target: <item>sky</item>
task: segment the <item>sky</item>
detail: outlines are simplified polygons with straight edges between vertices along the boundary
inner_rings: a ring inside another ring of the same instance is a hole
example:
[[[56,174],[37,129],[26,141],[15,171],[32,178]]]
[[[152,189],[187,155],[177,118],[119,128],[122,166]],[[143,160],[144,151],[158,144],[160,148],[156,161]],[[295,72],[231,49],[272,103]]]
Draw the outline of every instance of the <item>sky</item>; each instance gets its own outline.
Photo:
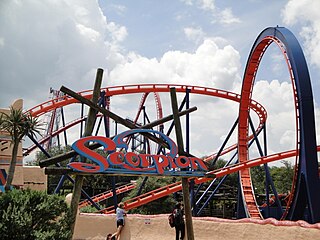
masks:
[[[264,0],[245,0],[241,1],[223,0],[165,0],[161,1],[141,0],[136,1],[50,0],[1,0],[0,5],[0,108],[7,108],[15,99],[23,98],[25,111],[50,98],[49,88],[58,89],[63,85],[77,91],[92,89],[97,68],[104,68],[103,86],[151,83],[183,84],[215,88],[233,92],[240,93],[243,74],[248,55],[255,39],[262,30],[268,27],[283,26],[292,31],[302,46],[309,68],[314,93],[316,120],[319,119],[319,98],[320,16],[317,11],[320,7],[320,2],[311,0],[270,0],[267,5]],[[295,144],[294,110],[291,84],[285,62],[279,49],[272,45],[265,54],[258,72],[252,97],[267,109],[268,154],[294,149]],[[191,135],[190,152],[199,157],[212,154],[218,150],[238,115],[238,104],[226,100],[192,95],[190,105],[199,107],[197,111],[191,115]],[[112,98],[111,110],[123,117],[135,118],[141,95],[137,96],[121,96]],[[171,108],[168,95],[161,94],[164,115],[170,114]],[[68,121],[79,118],[79,110],[71,107],[67,112]],[[154,102],[151,98],[147,103],[148,109],[154,109]],[[78,134],[75,130],[69,133],[71,139],[76,139]],[[236,143],[236,134],[232,135],[230,143]],[[256,156],[257,150],[252,149],[252,157]],[[320,120],[315,123],[319,130]],[[316,139],[320,139],[318,130]]]

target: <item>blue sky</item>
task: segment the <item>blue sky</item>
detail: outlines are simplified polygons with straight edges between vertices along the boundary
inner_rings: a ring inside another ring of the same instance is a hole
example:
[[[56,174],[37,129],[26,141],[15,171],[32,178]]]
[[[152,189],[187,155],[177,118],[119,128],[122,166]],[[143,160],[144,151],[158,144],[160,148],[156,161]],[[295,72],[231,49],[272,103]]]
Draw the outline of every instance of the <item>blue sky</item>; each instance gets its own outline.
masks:
[[[192,39],[186,39],[185,28],[201,29],[204,35],[208,37],[221,37],[226,39],[240,51],[248,52],[251,48],[252,42],[260,31],[268,26],[275,26],[282,23],[281,16],[281,10],[287,1],[268,1],[268,6],[264,6],[264,1],[241,1],[241,4],[234,4],[234,1],[211,1],[215,6],[215,10],[205,9],[201,5],[201,1],[190,1],[190,5],[185,1],[102,1],[99,2],[103,12],[107,15],[109,20],[117,23],[126,26],[129,37],[124,42],[127,48],[131,50],[136,51],[147,57],[161,57],[162,54],[169,50],[192,51],[197,47]],[[233,15],[233,20],[228,20],[232,23],[223,23],[217,12],[229,9]],[[256,21],[258,17],[260,21]]]
[[[161,1],[141,0],[137,1],[71,0],[44,1],[22,0],[13,1],[5,0],[0,2],[0,107],[7,107],[17,98],[24,98],[24,108],[28,109],[48,99],[50,86],[57,90],[64,85],[77,91],[92,89],[94,76],[97,68],[101,67],[105,69],[104,86],[146,83],[168,83],[197,85],[217,88],[238,93],[240,92],[243,72],[253,42],[262,30],[270,26],[285,26],[293,32],[301,44],[308,63],[316,102],[316,115],[319,119],[319,96],[320,17],[317,11],[320,7],[320,1],[276,0],[271,1],[255,0],[238,1],[226,0],[167,0]],[[293,121],[292,91],[286,66],[280,52],[275,46],[271,46],[265,55],[258,73],[254,90],[254,98],[267,108],[268,114],[269,143],[270,153],[292,149],[295,131]],[[191,103],[199,108],[198,113],[192,118],[193,124],[191,133],[193,153],[199,156],[207,155],[217,150],[237,116],[237,105],[221,100],[193,97]],[[135,115],[132,104],[139,104],[139,96],[132,98],[115,98],[113,110],[123,117]],[[169,102],[164,96],[163,103],[167,115],[170,111]],[[75,119],[78,110],[70,109],[68,119]],[[76,138],[79,134],[69,133]]]

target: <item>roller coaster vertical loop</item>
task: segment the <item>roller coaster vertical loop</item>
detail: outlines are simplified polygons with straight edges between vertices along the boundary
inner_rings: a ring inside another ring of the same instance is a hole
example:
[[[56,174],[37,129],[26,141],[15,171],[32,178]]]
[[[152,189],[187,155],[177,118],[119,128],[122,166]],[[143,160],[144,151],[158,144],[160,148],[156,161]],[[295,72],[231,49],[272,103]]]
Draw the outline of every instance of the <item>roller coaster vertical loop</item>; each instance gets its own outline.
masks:
[[[277,44],[284,55],[289,71],[290,77],[292,82],[295,105],[297,135],[296,138],[296,147],[300,154],[296,157],[295,174],[292,186],[291,197],[283,217],[292,220],[302,219],[307,207],[309,214],[309,222],[315,223],[320,221],[320,193],[315,189],[319,186],[318,167],[315,130],[314,111],[312,89],[308,70],[305,58],[300,45],[294,35],[288,29],[281,27],[272,27],[266,29],[260,33],[253,46],[248,59],[243,79],[239,109],[238,145],[239,159],[240,163],[249,160],[248,142],[249,132],[249,102],[251,101],[254,82],[261,60],[266,50],[273,42]],[[250,170],[247,168],[240,171],[240,183],[244,206],[247,217],[257,218],[261,217],[258,207],[256,203],[251,181]]]
[[[225,148],[225,142],[219,151],[209,156],[206,160],[216,159],[221,155],[228,153],[238,148],[239,164],[221,169],[220,177],[239,170],[242,201],[237,205],[242,205],[247,217],[256,218],[262,218],[253,190],[249,168],[272,161],[296,156],[295,171],[290,197],[282,219],[298,220],[304,219],[311,223],[320,222],[320,199],[317,155],[313,99],[310,78],[306,62],[301,48],[297,40],[291,32],[285,28],[268,28],[261,32],[254,44],[250,53],[244,74],[241,95],[219,89],[197,86],[158,84],[145,84],[107,87],[103,89],[108,97],[120,95],[143,93],[143,94],[134,123],[138,121],[148,94],[154,93],[157,110],[157,119],[162,118],[162,108],[159,93],[168,93],[171,87],[175,87],[178,93],[184,93],[189,89],[191,94],[196,94],[224,99],[239,103],[238,132],[238,143]],[[295,115],[296,131],[296,149],[256,159],[249,159],[249,147],[259,133],[265,126],[267,113],[263,106],[252,99],[252,93],[256,76],[262,57],[272,43],[276,44],[282,52],[289,71],[292,85]],[[27,112],[38,117],[46,113],[71,104],[79,104],[78,100],[66,95],[37,105]],[[129,209],[137,207],[159,198],[181,190],[180,182],[157,190],[141,196],[129,201],[126,207]],[[50,136],[39,141],[41,144],[47,141],[51,137],[55,136],[73,126],[84,121],[85,118],[81,112],[81,117],[68,124],[63,124],[62,128],[52,132]],[[251,136],[249,132],[250,110],[255,112],[259,119],[259,125],[255,131],[252,125]],[[78,92],[83,98],[90,99],[92,95],[92,90]],[[209,179],[195,179],[196,184],[203,183]],[[35,148],[29,147],[23,154],[27,154]],[[117,126],[114,131],[117,135]],[[214,174],[219,177],[218,171]],[[169,127],[168,136],[171,131]]]

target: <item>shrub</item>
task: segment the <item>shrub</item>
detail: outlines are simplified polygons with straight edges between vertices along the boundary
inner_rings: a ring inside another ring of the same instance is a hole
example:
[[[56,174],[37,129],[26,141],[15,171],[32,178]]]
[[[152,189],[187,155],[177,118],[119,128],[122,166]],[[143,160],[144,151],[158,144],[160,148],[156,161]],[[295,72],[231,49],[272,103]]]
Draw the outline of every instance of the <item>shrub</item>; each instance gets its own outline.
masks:
[[[29,240],[39,239],[48,240],[57,240],[70,239],[70,233],[68,229],[67,214],[68,216],[68,206],[62,197],[55,195],[49,195],[44,192],[38,191],[34,191],[27,189],[29,190],[13,190],[0,195],[0,235],[2,240],[10,239]]]
[[[94,206],[88,205],[90,206],[88,206],[81,208],[80,207],[80,212],[83,213],[94,213],[98,211]],[[99,204],[98,205],[99,207]]]

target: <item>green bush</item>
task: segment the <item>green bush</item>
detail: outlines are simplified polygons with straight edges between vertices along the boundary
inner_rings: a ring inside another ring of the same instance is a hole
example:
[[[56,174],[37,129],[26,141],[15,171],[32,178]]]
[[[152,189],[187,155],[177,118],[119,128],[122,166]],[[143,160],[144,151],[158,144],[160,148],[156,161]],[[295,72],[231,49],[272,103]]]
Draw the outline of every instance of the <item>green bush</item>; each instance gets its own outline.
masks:
[[[10,239],[29,240],[39,239],[48,240],[57,240],[70,239],[70,233],[67,220],[68,206],[62,197],[55,195],[49,195],[44,192],[38,191],[34,191],[27,189],[29,190],[13,190],[0,195],[0,235],[2,240]]]
[[[80,207],[80,212],[83,213],[94,213],[98,211],[94,206],[88,205],[90,206],[88,206],[81,208]],[[98,204],[97,204],[98,206],[100,205]],[[101,205],[100,207],[102,208]]]

